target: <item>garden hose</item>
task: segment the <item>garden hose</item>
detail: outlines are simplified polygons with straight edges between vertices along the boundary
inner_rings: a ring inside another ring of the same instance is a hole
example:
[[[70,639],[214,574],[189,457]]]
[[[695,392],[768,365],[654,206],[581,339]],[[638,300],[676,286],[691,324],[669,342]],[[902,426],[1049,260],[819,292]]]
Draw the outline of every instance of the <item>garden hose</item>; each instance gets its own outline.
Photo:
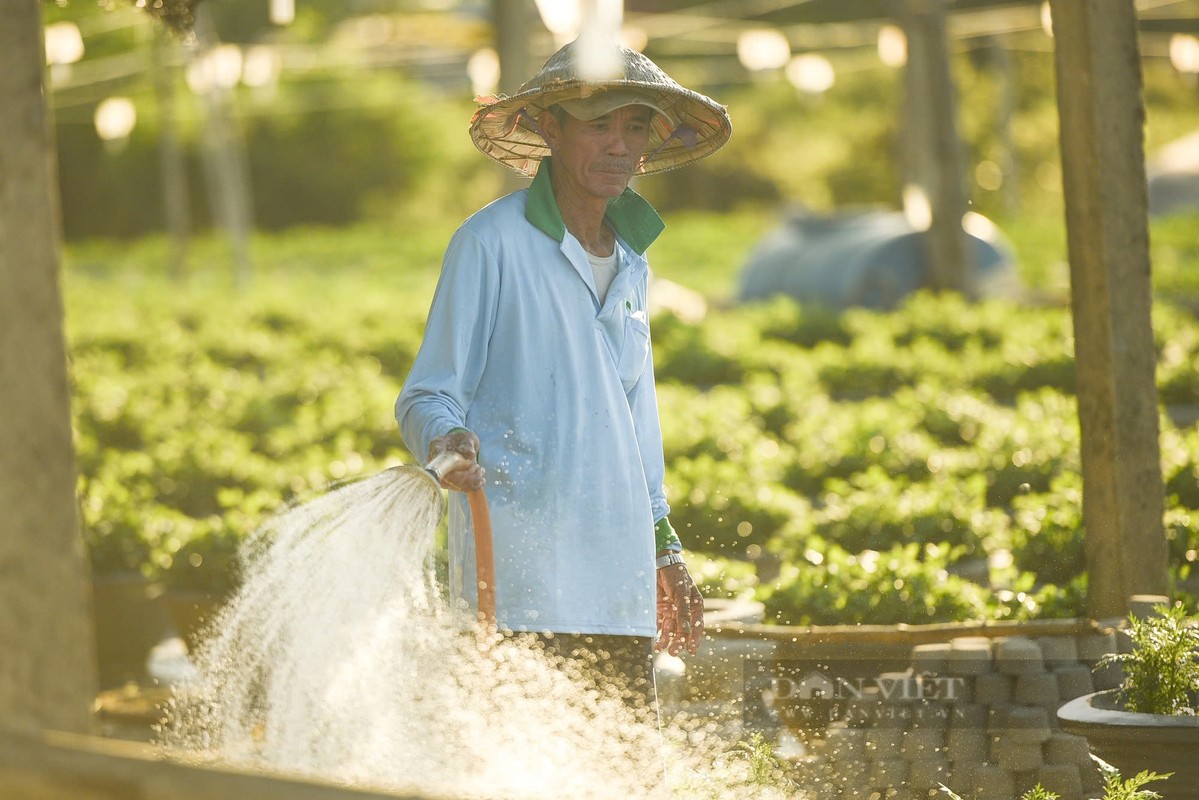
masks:
[[[494,556],[489,508],[484,491],[480,488],[466,493],[474,531],[478,601],[477,618],[484,624],[494,627],[496,622]],[[466,459],[458,453],[449,452],[440,454],[427,464],[422,472],[432,478],[440,488],[443,476],[449,472],[463,465]]]

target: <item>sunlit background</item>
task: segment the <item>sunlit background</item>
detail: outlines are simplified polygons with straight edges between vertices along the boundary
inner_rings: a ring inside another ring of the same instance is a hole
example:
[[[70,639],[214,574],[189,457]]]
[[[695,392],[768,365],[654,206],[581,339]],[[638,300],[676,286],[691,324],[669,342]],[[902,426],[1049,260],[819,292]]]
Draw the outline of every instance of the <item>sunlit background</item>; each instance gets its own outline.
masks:
[[[47,65],[66,246],[65,288],[84,532],[97,587],[133,577],[165,598],[187,595],[183,608],[219,601],[238,585],[237,546],[277,507],[414,457],[400,443],[391,407],[417,347],[445,243],[467,214],[525,182],[481,157],[466,133],[476,97],[516,90],[563,42],[600,32],[644,52],[679,82],[727,104],[735,133],[723,151],[688,168],[634,181],[669,224],[649,255],[655,277],[654,344],[673,519],[709,599],[749,602],[768,623],[890,623],[1081,616],[1085,597],[1077,426],[1052,32],[1047,3],[954,2],[946,21],[951,88],[972,263],[983,277],[978,298],[921,292],[920,234],[933,224],[935,201],[912,177],[910,138],[904,74],[913,50],[899,21],[871,16],[872,3],[718,1],[528,2],[425,0],[204,0],[190,36],[164,32],[135,6],[75,1],[44,5]],[[1139,2],[1163,438],[1172,577],[1194,592],[1193,564],[1199,557],[1199,331],[1192,314],[1199,305],[1199,4],[1193,0]],[[99,638],[105,683],[145,678],[144,652],[161,637],[163,625],[129,626],[129,611]],[[132,656],[117,654],[117,640],[141,636]]]
[[[501,175],[473,152],[465,133],[474,96],[496,92],[501,71],[491,19],[504,4],[479,2],[203,2],[195,36],[186,42],[156,33],[148,16],[122,4],[109,9],[88,1],[46,6],[46,46],[59,150],[67,238],[138,235],[166,229],[166,200],[174,191],[187,202],[180,218],[202,231],[223,215],[216,197],[244,196],[246,225],[264,230],[394,219],[414,207],[461,215],[505,189]],[[824,211],[863,203],[896,207],[901,201],[900,129],[905,36],[891,19],[852,19],[858,5],[813,14],[806,2],[772,3],[760,10],[737,3],[643,2],[590,4],[626,45],[643,50],[680,81],[729,105],[737,134],[718,160],[639,186],[662,210],[804,207]],[[1057,213],[1060,194],[1053,97],[1052,43],[1046,5],[1025,2],[981,6],[948,19],[972,210],[999,218]],[[1199,41],[1182,23],[1196,11],[1188,2],[1141,2],[1150,155],[1195,128]],[[577,36],[583,11],[578,2],[512,3],[525,53],[513,62],[525,80],[559,44]]]

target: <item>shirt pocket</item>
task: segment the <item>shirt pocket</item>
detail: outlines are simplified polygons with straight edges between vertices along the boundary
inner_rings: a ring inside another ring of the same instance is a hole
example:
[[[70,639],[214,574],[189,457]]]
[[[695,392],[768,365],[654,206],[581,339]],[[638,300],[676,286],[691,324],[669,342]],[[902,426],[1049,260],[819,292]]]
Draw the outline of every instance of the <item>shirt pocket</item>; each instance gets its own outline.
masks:
[[[650,347],[650,330],[642,311],[625,317],[623,344],[617,366],[617,373],[627,394],[637,383],[645,369]]]

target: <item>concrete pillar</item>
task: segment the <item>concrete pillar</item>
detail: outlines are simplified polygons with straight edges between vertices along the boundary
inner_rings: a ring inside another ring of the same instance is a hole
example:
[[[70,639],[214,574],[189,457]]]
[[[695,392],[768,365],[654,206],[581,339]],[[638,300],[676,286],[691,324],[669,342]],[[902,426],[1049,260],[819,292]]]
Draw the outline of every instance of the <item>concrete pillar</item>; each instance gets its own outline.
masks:
[[[87,583],[76,506],[76,483],[59,277],[59,224],[53,150],[43,90],[44,54],[40,4],[19,0],[0,0],[0,104],[5,123],[0,130],[0,727],[43,727],[86,732],[95,695],[95,667]]]
[[[1084,494],[1083,506],[1090,591],[1087,610],[1097,619],[1123,614],[1131,594],[1165,594],[1167,587],[1167,550],[1162,523],[1164,496],[1160,459],[1147,214],[1147,191],[1143,147],[1144,110],[1134,0],[1051,0],[1055,34],[1057,90],[1075,338]]]
[[[904,75],[905,87],[904,124],[905,178],[904,203],[910,218],[927,215],[928,229],[924,238],[927,264],[926,283],[933,289],[958,291],[968,295],[973,293],[969,245],[961,223],[967,208],[964,174],[964,156],[956,118],[956,92],[952,78],[946,24],[945,0],[907,0],[902,7],[901,23],[908,41],[908,61]]]

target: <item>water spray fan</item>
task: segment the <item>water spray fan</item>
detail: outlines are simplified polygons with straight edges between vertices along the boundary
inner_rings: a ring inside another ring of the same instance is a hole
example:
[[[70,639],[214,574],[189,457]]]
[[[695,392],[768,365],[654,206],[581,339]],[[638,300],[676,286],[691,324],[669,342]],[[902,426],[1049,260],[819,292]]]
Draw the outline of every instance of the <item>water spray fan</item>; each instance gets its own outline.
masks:
[[[494,557],[489,507],[483,489],[478,489],[466,493],[474,531],[478,601],[477,618],[483,623],[494,627],[496,620]],[[454,470],[467,465],[467,459],[459,453],[447,452],[439,455],[426,464],[423,468],[414,466],[397,467],[397,471],[422,476],[423,480],[431,482],[444,511],[444,500],[441,496],[441,486],[443,477]]]

